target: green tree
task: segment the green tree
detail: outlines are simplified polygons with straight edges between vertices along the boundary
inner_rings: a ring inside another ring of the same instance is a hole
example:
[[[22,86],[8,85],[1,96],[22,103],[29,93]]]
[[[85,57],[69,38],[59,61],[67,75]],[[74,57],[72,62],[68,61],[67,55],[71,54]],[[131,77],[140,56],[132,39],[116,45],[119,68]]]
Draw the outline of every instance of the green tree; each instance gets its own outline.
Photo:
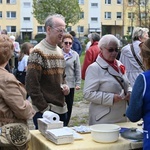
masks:
[[[150,14],[149,16],[150,8],[150,4],[149,0],[135,0],[133,1],[135,5],[135,12],[134,10],[135,17],[137,24],[137,26],[144,27],[145,27],[149,28],[150,26]]]
[[[57,13],[63,15],[65,18],[66,26],[67,26],[71,23],[73,25],[77,23],[80,19],[81,8],[80,7],[78,3],[78,0],[33,0],[33,14],[34,16],[40,24],[43,24],[45,19],[49,14],[53,14]]]

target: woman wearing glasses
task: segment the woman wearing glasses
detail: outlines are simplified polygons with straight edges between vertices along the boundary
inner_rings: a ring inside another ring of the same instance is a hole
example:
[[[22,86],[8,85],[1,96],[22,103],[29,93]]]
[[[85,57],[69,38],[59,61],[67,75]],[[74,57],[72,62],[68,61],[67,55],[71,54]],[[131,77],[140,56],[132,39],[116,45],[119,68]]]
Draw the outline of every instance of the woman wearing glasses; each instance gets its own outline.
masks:
[[[66,60],[66,68],[65,66],[66,80],[68,87],[69,85],[70,91],[69,95],[65,96],[66,101],[68,110],[67,115],[67,120],[66,125],[68,125],[71,115],[72,111],[72,107],[74,99],[74,91],[80,89],[81,79],[81,69],[79,56],[77,52],[72,50],[71,48],[72,46],[73,38],[71,34],[64,34],[63,36],[62,43],[62,47],[64,55],[64,59]]]
[[[100,49],[100,53],[97,58],[96,61],[89,66],[86,71],[84,86],[83,95],[86,100],[92,102],[90,103],[89,112],[89,125],[97,124],[102,123],[112,123],[123,122],[127,121],[127,119],[125,115],[126,109],[127,104],[130,96],[131,88],[128,80],[126,74],[124,65],[119,61],[116,58],[119,51],[119,41],[114,35],[108,34],[109,35],[104,35],[100,40],[98,44],[98,45]]]

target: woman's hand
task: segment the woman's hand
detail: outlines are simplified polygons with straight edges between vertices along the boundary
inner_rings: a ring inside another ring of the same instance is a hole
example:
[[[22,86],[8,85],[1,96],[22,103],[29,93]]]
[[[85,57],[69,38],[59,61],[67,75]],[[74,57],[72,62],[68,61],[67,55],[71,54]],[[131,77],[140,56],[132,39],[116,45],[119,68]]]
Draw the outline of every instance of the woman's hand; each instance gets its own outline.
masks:
[[[123,99],[124,100],[129,101],[130,99],[130,97],[131,93],[129,91],[127,94]]]
[[[76,86],[75,89],[78,90],[82,87],[79,86]]]
[[[130,92],[128,92],[126,96],[123,98],[121,98],[123,97],[117,94],[114,94],[114,100],[113,98],[114,103],[117,102],[122,101],[120,100],[124,100],[129,101],[130,97]]]
[[[118,94],[114,94],[113,102],[115,103],[120,101],[121,99],[122,101],[122,97]]]

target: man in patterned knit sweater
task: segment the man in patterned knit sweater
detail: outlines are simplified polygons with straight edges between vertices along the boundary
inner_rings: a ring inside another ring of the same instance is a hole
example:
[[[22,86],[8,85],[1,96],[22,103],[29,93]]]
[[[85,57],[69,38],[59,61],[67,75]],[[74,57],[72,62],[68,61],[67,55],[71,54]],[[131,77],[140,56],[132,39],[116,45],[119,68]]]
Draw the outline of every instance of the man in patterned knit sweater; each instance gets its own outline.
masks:
[[[26,77],[26,89],[28,93],[32,100],[33,105],[34,105],[37,112],[33,118],[33,121],[35,125],[36,129],[38,129],[37,119],[42,117],[43,114],[47,109],[56,113],[60,116],[60,120],[64,122],[64,126],[66,125],[67,105],[66,107],[65,99],[65,95],[69,95],[69,88],[65,83],[65,76],[64,72],[65,62],[62,51],[57,45],[57,44],[61,42],[63,34],[65,31],[65,21],[64,17],[58,14],[54,14],[47,17],[45,23],[46,38],[41,41],[40,43],[35,46],[33,51],[30,55],[28,61],[28,67]],[[63,84],[63,88],[61,88],[61,84]]]

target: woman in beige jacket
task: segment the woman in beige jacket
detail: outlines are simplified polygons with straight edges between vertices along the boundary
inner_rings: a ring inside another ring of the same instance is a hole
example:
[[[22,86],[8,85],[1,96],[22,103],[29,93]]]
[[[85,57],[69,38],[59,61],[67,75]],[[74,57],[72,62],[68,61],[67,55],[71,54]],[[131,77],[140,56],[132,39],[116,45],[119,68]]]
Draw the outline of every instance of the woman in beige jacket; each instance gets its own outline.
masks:
[[[23,123],[27,124],[27,119],[28,119],[32,118],[35,113],[35,112],[32,107],[31,103],[27,100],[26,99],[26,90],[25,90],[23,85],[16,79],[14,75],[5,70],[5,67],[11,57],[13,50],[14,49],[13,44],[7,35],[0,35],[0,127],[7,124],[12,123]],[[11,146],[10,148],[8,147],[1,147],[1,144],[0,146],[0,150],[27,150],[27,144],[24,145],[19,147],[15,147]]]
[[[109,34],[102,37],[99,42],[100,53],[97,58],[95,62],[89,66],[86,72],[85,80],[84,85],[84,89],[83,93],[85,99],[91,102],[90,104],[89,113],[89,125],[97,124],[102,123],[112,123],[123,122],[127,121],[127,119],[125,115],[127,105],[130,95],[131,88],[128,80],[126,74],[124,65],[116,59],[117,55],[119,51],[118,46],[119,48],[119,42],[117,38],[113,35]]]

